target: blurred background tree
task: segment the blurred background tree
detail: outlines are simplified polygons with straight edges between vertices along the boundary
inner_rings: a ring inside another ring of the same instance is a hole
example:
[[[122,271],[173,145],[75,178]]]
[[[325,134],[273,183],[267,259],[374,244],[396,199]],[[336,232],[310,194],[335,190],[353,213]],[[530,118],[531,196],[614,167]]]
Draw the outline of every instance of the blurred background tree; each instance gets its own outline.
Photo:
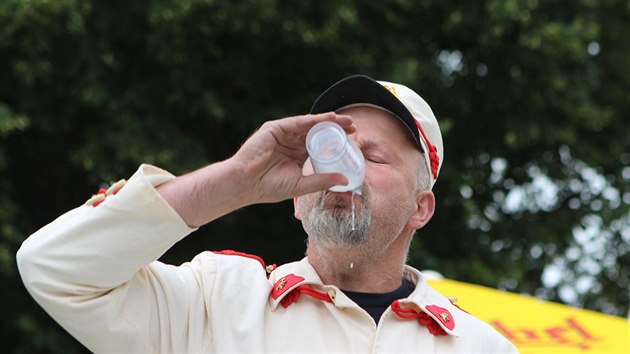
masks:
[[[14,256],[24,238],[59,215],[85,201],[102,184],[130,176],[141,162],[153,163],[177,174],[229,157],[264,120],[305,113],[319,93],[338,79],[357,72],[405,84],[417,90],[432,106],[444,131],[446,160],[435,190],[439,204],[435,218],[415,238],[409,261],[420,269],[435,269],[447,277],[534,295],[542,298],[623,316],[628,313],[630,268],[630,65],[630,5],[624,0],[505,0],[459,1],[399,0],[372,2],[356,0],[284,1],[181,0],[177,1],[3,0],[0,5],[0,277],[4,289],[1,293],[0,351],[9,353],[80,353],[86,350],[59,327],[29,298],[17,274]],[[304,235],[300,224],[292,218],[292,202],[248,207],[206,226],[174,247],[162,259],[180,264],[202,250],[230,248],[263,256],[271,264],[301,259],[304,251]]]

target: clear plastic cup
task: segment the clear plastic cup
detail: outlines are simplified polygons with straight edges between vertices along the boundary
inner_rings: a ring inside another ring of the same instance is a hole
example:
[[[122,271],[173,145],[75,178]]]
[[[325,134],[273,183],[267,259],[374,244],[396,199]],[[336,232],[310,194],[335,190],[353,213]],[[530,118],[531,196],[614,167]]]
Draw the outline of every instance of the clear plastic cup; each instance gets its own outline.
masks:
[[[306,146],[314,171],[318,173],[341,173],[347,178],[349,183],[345,186],[341,185],[333,186],[330,190],[336,192],[340,192],[351,191],[358,192],[364,180],[365,174],[365,165],[364,158],[360,150],[348,137],[344,130],[337,124],[333,122],[321,122],[312,127],[308,133],[306,139]]]

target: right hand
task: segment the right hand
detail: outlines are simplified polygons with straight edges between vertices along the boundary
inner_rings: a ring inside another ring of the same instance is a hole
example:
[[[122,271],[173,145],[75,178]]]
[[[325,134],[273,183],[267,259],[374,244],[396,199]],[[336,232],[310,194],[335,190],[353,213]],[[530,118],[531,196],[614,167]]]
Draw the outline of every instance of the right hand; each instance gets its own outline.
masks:
[[[247,140],[235,155],[230,159],[243,173],[244,188],[248,189],[252,198],[248,203],[260,203],[275,202],[327,189],[335,185],[344,185],[348,183],[346,177],[339,173],[327,174],[313,174],[305,177],[302,172],[302,166],[308,157],[305,141],[308,131],[316,124],[323,121],[332,121],[338,123],[349,135],[357,129],[350,116],[330,112],[322,114],[297,116],[267,122]]]
[[[293,197],[328,189],[335,185],[346,185],[348,180],[341,174],[314,174],[307,176],[302,175],[302,166],[308,156],[305,144],[306,136],[311,127],[322,121],[332,121],[338,123],[349,135],[357,129],[350,116],[331,113],[299,116],[270,121],[266,123],[248,139],[233,157],[171,180],[158,186],[158,191],[167,202],[182,218],[190,227],[198,227],[232,211],[247,205],[282,201]]]

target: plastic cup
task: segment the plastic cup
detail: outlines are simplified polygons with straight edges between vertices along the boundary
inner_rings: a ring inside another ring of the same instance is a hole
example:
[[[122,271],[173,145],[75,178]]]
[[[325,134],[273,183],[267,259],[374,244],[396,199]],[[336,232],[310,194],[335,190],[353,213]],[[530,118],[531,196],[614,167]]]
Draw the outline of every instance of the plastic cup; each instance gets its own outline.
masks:
[[[359,148],[350,140],[345,132],[338,124],[331,122],[321,122],[312,127],[308,133],[306,139],[306,146],[313,168],[316,173],[340,173],[347,177],[349,183],[345,186],[341,185],[333,186],[330,190],[336,192],[359,191],[365,176],[365,165],[364,158]]]

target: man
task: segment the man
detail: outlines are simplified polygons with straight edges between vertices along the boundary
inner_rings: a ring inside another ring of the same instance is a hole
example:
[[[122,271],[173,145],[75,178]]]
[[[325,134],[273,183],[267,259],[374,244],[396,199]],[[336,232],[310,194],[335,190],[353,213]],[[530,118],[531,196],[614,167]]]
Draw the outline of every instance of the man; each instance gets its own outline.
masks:
[[[404,265],[412,236],[431,219],[436,203],[431,189],[438,176],[443,156],[440,129],[428,105],[415,92],[402,85],[375,81],[367,76],[353,76],[338,82],[321,95],[310,110],[312,114],[267,122],[230,158],[177,178],[155,167],[144,164],[128,182],[120,182],[91,198],[85,205],[68,212],[27,239],[18,253],[19,270],[30,293],[60,324],[91,350],[99,352],[423,352],[508,353],[517,349],[490,327],[458,308],[428,286],[419,271]],[[257,257],[234,252],[202,253],[180,268],[154,261],[172,245],[202,225],[246,205],[275,202],[294,197],[295,216],[301,220],[308,237],[306,259],[277,268],[265,267]],[[321,121],[337,122],[360,148],[366,159],[365,180],[359,194],[329,192],[328,188],[348,182],[342,174],[313,174],[304,144],[308,129]]]

